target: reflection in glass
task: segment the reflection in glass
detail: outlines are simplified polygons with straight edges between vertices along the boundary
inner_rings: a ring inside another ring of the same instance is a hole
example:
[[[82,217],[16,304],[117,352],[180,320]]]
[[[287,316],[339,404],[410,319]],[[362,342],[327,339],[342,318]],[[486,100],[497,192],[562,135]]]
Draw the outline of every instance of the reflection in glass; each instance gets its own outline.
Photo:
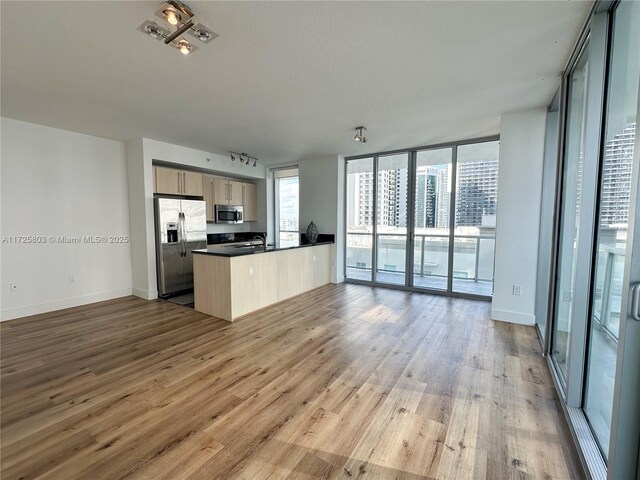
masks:
[[[456,189],[453,274],[453,291],[487,296],[491,296],[493,291],[494,255],[498,182],[499,150],[499,141],[493,141],[459,146],[457,150]]]
[[[408,199],[407,193],[408,181],[408,153],[401,154],[382,156],[378,158],[377,199],[376,205],[377,211],[377,233],[376,282],[387,283],[405,285],[407,217]]]
[[[615,11],[613,40],[606,119],[606,131],[601,178],[601,194],[598,219],[597,254],[595,269],[594,301],[591,319],[586,394],[584,407],[587,417],[605,457],[608,457],[619,328],[621,315],[623,282],[632,175],[640,69],[640,2],[621,2]]]
[[[374,189],[373,164],[373,158],[347,160],[347,186],[346,190],[347,208],[346,214],[347,218],[346,273],[347,278],[372,281],[372,242],[374,215],[373,195]]]
[[[439,149],[419,151],[416,157],[416,176],[414,250],[413,281],[414,286],[432,289],[447,290],[449,253],[449,217],[451,189],[451,169],[452,147]]]
[[[578,60],[574,69],[569,78],[569,94],[568,98],[565,155],[563,169],[562,202],[561,209],[555,310],[552,355],[560,373],[561,380],[565,383],[567,374],[568,341],[572,317],[577,255],[578,234],[580,217],[580,192],[582,181],[584,153],[584,133],[589,47],[586,45]]]

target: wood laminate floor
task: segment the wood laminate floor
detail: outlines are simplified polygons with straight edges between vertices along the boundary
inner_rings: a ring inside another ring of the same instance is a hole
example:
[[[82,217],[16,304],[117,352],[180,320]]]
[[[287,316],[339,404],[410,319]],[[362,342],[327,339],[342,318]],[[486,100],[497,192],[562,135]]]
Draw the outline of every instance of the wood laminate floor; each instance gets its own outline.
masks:
[[[275,479],[563,479],[580,478],[564,420],[533,328],[489,321],[490,303],[350,285],[330,285],[269,308],[231,324],[171,303],[129,297],[3,323],[1,345],[1,475],[2,479]]]

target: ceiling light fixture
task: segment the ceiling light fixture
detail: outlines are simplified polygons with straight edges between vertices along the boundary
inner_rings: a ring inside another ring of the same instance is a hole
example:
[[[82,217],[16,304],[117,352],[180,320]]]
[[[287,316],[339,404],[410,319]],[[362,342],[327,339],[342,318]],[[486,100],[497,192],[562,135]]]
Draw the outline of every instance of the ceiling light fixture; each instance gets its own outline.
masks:
[[[198,29],[194,31],[194,35],[200,40],[204,42],[206,42],[211,37],[211,33],[208,31],[204,29]]]
[[[147,25],[145,28],[145,32],[151,37],[155,39],[157,39],[162,36],[162,30],[156,25]]]
[[[246,153],[239,153],[231,151],[228,151],[230,152],[232,161],[235,161],[235,157],[237,156],[242,164],[246,164],[248,166],[250,165],[250,161],[253,160],[253,167],[257,167],[257,158],[251,156]]]
[[[177,47],[181,54],[188,55],[191,51],[193,47],[185,40],[181,40],[177,43]]]
[[[169,24],[174,25],[174,26],[178,24],[180,20],[180,15],[174,9],[170,8],[163,11],[163,15],[165,19]]]
[[[218,35],[202,24],[194,24],[194,14],[188,6],[177,0],[170,0],[162,4],[163,5],[155,13],[158,18],[163,20],[159,23],[165,26],[164,28],[153,21],[149,20],[144,22],[138,29],[146,35],[157,40],[162,40],[165,44],[170,45],[184,55],[188,55],[199,48],[182,37],[183,34],[188,33],[199,41],[205,44],[209,43],[218,36]]]
[[[364,126],[360,126],[355,128],[356,132],[355,136],[353,137],[356,142],[365,143],[367,142],[367,138],[364,135],[364,131],[366,131],[366,129]]]

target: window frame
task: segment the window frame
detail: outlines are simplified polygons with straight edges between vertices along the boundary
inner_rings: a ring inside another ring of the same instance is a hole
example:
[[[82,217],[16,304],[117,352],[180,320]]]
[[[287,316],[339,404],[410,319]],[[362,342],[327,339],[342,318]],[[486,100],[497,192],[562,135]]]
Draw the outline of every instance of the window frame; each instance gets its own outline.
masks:
[[[407,153],[409,157],[408,202],[408,212],[412,212],[407,219],[408,227],[406,261],[407,269],[414,264],[414,238],[415,178],[415,170],[417,154],[419,151],[446,148],[450,147],[452,151],[452,189],[450,201],[450,224],[455,225],[456,188],[457,166],[457,149],[461,146],[500,141],[500,134],[483,137],[400,149],[388,151],[369,153],[345,157],[344,174],[344,183],[343,187],[346,195],[347,190],[348,174],[347,166],[349,161],[368,158],[373,158],[373,167],[374,177],[377,179],[378,167],[378,157]],[[374,235],[372,247],[374,252],[372,275],[371,281],[348,278],[347,272],[347,198],[344,199],[344,232],[343,239],[345,247],[343,253],[343,273],[345,282],[372,286],[376,286],[407,291],[440,295],[449,297],[491,301],[493,296],[488,296],[455,291],[451,288],[444,290],[416,287],[412,283],[412,274],[407,270],[405,285],[382,283],[373,280],[376,266],[376,257],[375,253],[377,249],[375,224],[377,223],[377,180],[374,183]],[[453,244],[450,243],[449,254],[449,274],[448,287],[452,287],[453,253]],[[450,227],[449,240],[455,242],[455,229]]]

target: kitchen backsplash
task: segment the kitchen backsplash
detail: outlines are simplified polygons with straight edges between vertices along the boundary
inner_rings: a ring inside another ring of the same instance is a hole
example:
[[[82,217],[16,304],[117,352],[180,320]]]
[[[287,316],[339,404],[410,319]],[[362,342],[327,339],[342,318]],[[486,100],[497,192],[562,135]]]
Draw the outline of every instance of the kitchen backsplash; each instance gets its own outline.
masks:
[[[250,232],[254,226],[254,222],[250,223],[246,223],[235,225],[225,224],[207,223],[207,233],[210,234],[227,233],[246,232]]]
[[[237,232],[233,233],[211,233],[207,235],[207,244],[211,245],[212,244],[228,243],[239,242],[244,242],[253,240],[255,236],[260,235],[264,235],[264,232]]]

